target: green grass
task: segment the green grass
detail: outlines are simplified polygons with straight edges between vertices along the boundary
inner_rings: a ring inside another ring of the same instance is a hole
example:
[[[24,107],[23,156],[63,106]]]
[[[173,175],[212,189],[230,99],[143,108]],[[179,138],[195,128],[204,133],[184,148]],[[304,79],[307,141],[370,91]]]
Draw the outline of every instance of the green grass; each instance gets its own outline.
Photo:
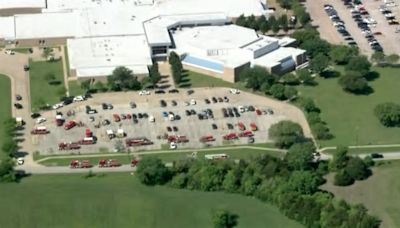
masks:
[[[383,153],[398,152],[400,151],[400,147],[396,146],[392,147],[388,147],[370,148],[349,148],[349,150],[348,150],[350,154],[359,154],[378,153]],[[331,154],[335,153],[337,151],[334,149],[330,149],[323,152],[325,152]]]
[[[32,106],[32,110],[37,110],[41,104],[40,100],[44,101],[44,103],[52,105],[56,103],[60,102],[59,97],[64,96],[59,93],[60,88],[64,87],[63,69],[62,64],[62,60],[53,62],[43,61],[34,62],[36,61],[30,61],[30,86]],[[45,78],[47,74],[54,74],[56,79],[61,84],[55,85],[50,85]]]
[[[0,146],[3,145],[3,141],[5,137],[3,124],[5,120],[11,117],[11,83],[10,79],[6,76],[0,74],[0,98],[1,96],[0,103]],[[0,160],[4,156],[1,152],[0,154]]]
[[[23,179],[20,184],[1,184],[0,195],[5,196],[1,198],[0,211],[0,219],[2,227],[90,227],[137,227],[144,228],[151,227],[198,228],[212,227],[211,212],[217,209],[226,209],[239,215],[239,227],[285,227],[289,228],[302,227],[297,223],[280,214],[278,209],[253,198],[217,192],[212,193],[182,190],[158,186],[154,187],[148,187],[138,183],[137,179],[128,173],[114,173],[103,176],[99,175],[88,179],[83,179],[83,174],[75,175],[39,175]]]
[[[69,81],[68,84],[69,88],[69,92],[70,96],[74,96],[81,95],[85,94],[84,90],[81,87],[78,81]]]
[[[400,161],[393,162],[386,162],[383,165],[373,168],[374,175],[363,181],[357,181],[354,185],[347,187],[339,187],[331,185],[331,175],[328,184],[324,185],[323,189],[333,192],[338,197],[352,203],[362,203],[369,209],[372,214],[377,216],[383,220],[382,227],[390,228],[393,227],[400,227],[400,217],[398,216],[400,212],[400,198],[398,197],[400,194]]]
[[[13,48],[15,49],[10,49],[13,50],[15,52],[16,52],[20,53],[25,54],[29,53],[29,48]]]
[[[235,84],[228,82],[218,78],[199,73],[191,71],[185,70],[183,74],[182,81],[179,86],[182,87],[193,87],[191,88],[200,87],[227,87],[231,88],[235,87]]]
[[[400,69],[392,68],[373,68],[372,70],[377,71],[380,75],[380,77],[370,82],[370,86],[375,90],[371,95],[356,95],[344,92],[338,83],[338,78],[325,79],[317,78],[318,85],[314,87],[299,87],[302,96],[315,98],[316,103],[322,110],[321,117],[326,121],[331,131],[335,137],[331,140],[327,141],[320,141],[322,146],[353,145],[382,144],[389,144],[400,143],[400,128],[387,128],[380,124],[378,120],[373,114],[373,110],[377,104],[385,102],[393,102],[400,103],[399,96],[400,81],[399,79]]]
[[[116,155],[104,154],[94,157],[90,157],[83,155],[78,155],[73,158],[57,158],[57,156],[52,156],[48,159],[40,163],[47,166],[65,166],[69,165],[71,160],[77,159],[82,160],[89,160],[92,165],[96,165],[100,159],[116,159],[122,164],[129,164],[134,155],[122,154]],[[197,151],[197,157],[203,159],[205,154],[214,154],[225,153],[229,155],[233,159],[238,159],[247,158],[258,155],[263,154],[268,154],[274,156],[279,157],[283,156],[283,153],[274,151],[265,151],[254,149],[231,149],[228,151],[222,151],[218,150],[212,151]],[[161,159],[165,162],[170,162],[185,158],[192,155],[192,152],[170,152],[172,153],[149,154],[142,154],[139,156],[148,156],[157,157]],[[44,158],[46,156],[40,156],[40,158]]]

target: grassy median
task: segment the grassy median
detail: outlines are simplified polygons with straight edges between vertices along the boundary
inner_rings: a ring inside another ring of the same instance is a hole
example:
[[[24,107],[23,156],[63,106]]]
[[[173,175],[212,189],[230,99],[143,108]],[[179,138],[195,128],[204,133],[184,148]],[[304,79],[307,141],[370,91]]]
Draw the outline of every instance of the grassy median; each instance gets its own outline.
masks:
[[[11,107],[11,83],[10,79],[6,76],[0,74],[0,98],[1,96],[0,103],[0,148],[3,144],[3,141],[5,137],[4,133],[4,127],[3,125],[5,120],[6,120],[12,116]],[[1,152],[0,154],[0,160],[4,156]]]

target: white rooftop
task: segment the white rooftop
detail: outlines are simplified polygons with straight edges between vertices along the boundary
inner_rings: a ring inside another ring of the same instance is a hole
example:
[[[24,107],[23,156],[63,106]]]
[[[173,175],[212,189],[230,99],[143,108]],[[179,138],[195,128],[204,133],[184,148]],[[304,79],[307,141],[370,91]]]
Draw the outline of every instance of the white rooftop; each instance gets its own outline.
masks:
[[[0,3],[0,9],[4,9],[23,8],[45,8],[46,6],[46,0],[1,0]]]
[[[77,76],[82,77],[105,75],[110,75],[115,68],[119,66],[125,66],[130,69],[136,74],[143,74],[148,73],[147,66],[152,64],[150,52],[144,35],[140,35],[136,36],[101,37],[93,38],[86,38],[70,39],[67,41],[68,53],[70,68],[77,70]]]
[[[14,40],[15,38],[15,32],[14,21],[14,17],[0,17],[0,38],[2,37],[7,40]]]
[[[259,65],[268,67],[272,67],[277,65],[280,64],[280,61],[291,57],[296,56],[305,52],[304,50],[295,48],[287,47],[280,47],[280,48],[259,58],[253,60],[252,63],[254,65]]]

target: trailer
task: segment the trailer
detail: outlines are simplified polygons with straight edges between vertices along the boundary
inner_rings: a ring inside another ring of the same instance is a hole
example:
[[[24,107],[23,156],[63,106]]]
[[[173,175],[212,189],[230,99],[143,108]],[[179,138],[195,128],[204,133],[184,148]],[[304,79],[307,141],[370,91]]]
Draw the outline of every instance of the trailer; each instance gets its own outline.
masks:
[[[83,138],[83,139],[79,141],[79,144],[84,145],[91,145],[96,143],[96,141],[94,137],[87,137]]]
[[[211,160],[224,160],[228,158],[228,155],[226,154],[206,154],[205,157],[206,159]]]
[[[31,134],[36,135],[44,134],[48,134],[49,132],[45,126],[41,126],[34,128],[31,132]]]
[[[217,140],[211,135],[206,135],[208,136],[203,136],[200,138],[200,142],[204,142],[202,143],[209,142]]]
[[[148,139],[144,137],[140,138],[130,138],[126,139],[126,146],[130,147],[133,146],[139,146],[150,145],[154,143]]]
[[[240,137],[250,137],[254,136],[253,132],[249,130],[241,132],[237,135]]]
[[[108,159],[110,160],[103,159],[99,161],[98,165],[100,168],[109,167],[118,167],[122,165],[117,161],[119,160],[113,159]]]
[[[70,168],[91,168],[92,166],[88,160],[78,161],[80,160],[72,160],[70,164]]]
[[[170,144],[172,142],[177,143],[185,143],[189,142],[189,138],[188,140],[187,137],[182,135],[172,135],[168,136],[168,139],[167,139]]]
[[[238,135],[235,133],[230,133],[223,136],[224,141],[225,140],[231,140],[238,139]]]
[[[71,142],[67,143],[68,142],[61,142],[63,143],[59,143],[58,146],[59,150],[76,150],[81,148],[80,144],[75,142]]]

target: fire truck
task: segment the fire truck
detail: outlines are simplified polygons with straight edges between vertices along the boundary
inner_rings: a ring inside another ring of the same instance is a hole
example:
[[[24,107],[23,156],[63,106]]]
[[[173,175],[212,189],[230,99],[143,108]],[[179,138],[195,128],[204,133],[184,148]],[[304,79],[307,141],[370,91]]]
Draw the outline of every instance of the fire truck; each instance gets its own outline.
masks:
[[[70,130],[72,128],[76,126],[76,122],[72,120],[68,121],[64,126],[65,131],[66,130]]]
[[[233,140],[238,138],[237,134],[235,133],[230,133],[223,136],[224,141],[225,140]]]
[[[107,159],[103,159],[99,161],[98,165],[100,168],[107,167],[118,167],[122,165],[118,162],[118,160],[113,159],[105,160]]]
[[[72,160],[70,164],[70,168],[91,168],[92,166],[88,160],[78,161],[80,160]]]
[[[34,128],[31,132],[31,134],[35,135],[44,134],[48,134],[49,132],[45,126],[41,126]]]
[[[96,141],[94,137],[87,137],[83,138],[83,139],[79,141],[79,144],[84,145],[91,145],[96,143]]]
[[[63,142],[58,144],[59,150],[76,150],[81,148],[80,144],[78,143],[72,142],[66,143],[68,142]]]
[[[154,143],[148,139],[143,137],[144,138],[129,138],[125,140],[126,144],[128,147],[133,146],[137,146],[150,145]]]
[[[200,142],[204,142],[202,143],[209,142],[217,140],[211,135],[206,135],[208,136],[203,136],[200,138]]]
[[[172,135],[168,136],[168,142],[183,143],[189,142],[189,141],[186,136],[180,135]]]

